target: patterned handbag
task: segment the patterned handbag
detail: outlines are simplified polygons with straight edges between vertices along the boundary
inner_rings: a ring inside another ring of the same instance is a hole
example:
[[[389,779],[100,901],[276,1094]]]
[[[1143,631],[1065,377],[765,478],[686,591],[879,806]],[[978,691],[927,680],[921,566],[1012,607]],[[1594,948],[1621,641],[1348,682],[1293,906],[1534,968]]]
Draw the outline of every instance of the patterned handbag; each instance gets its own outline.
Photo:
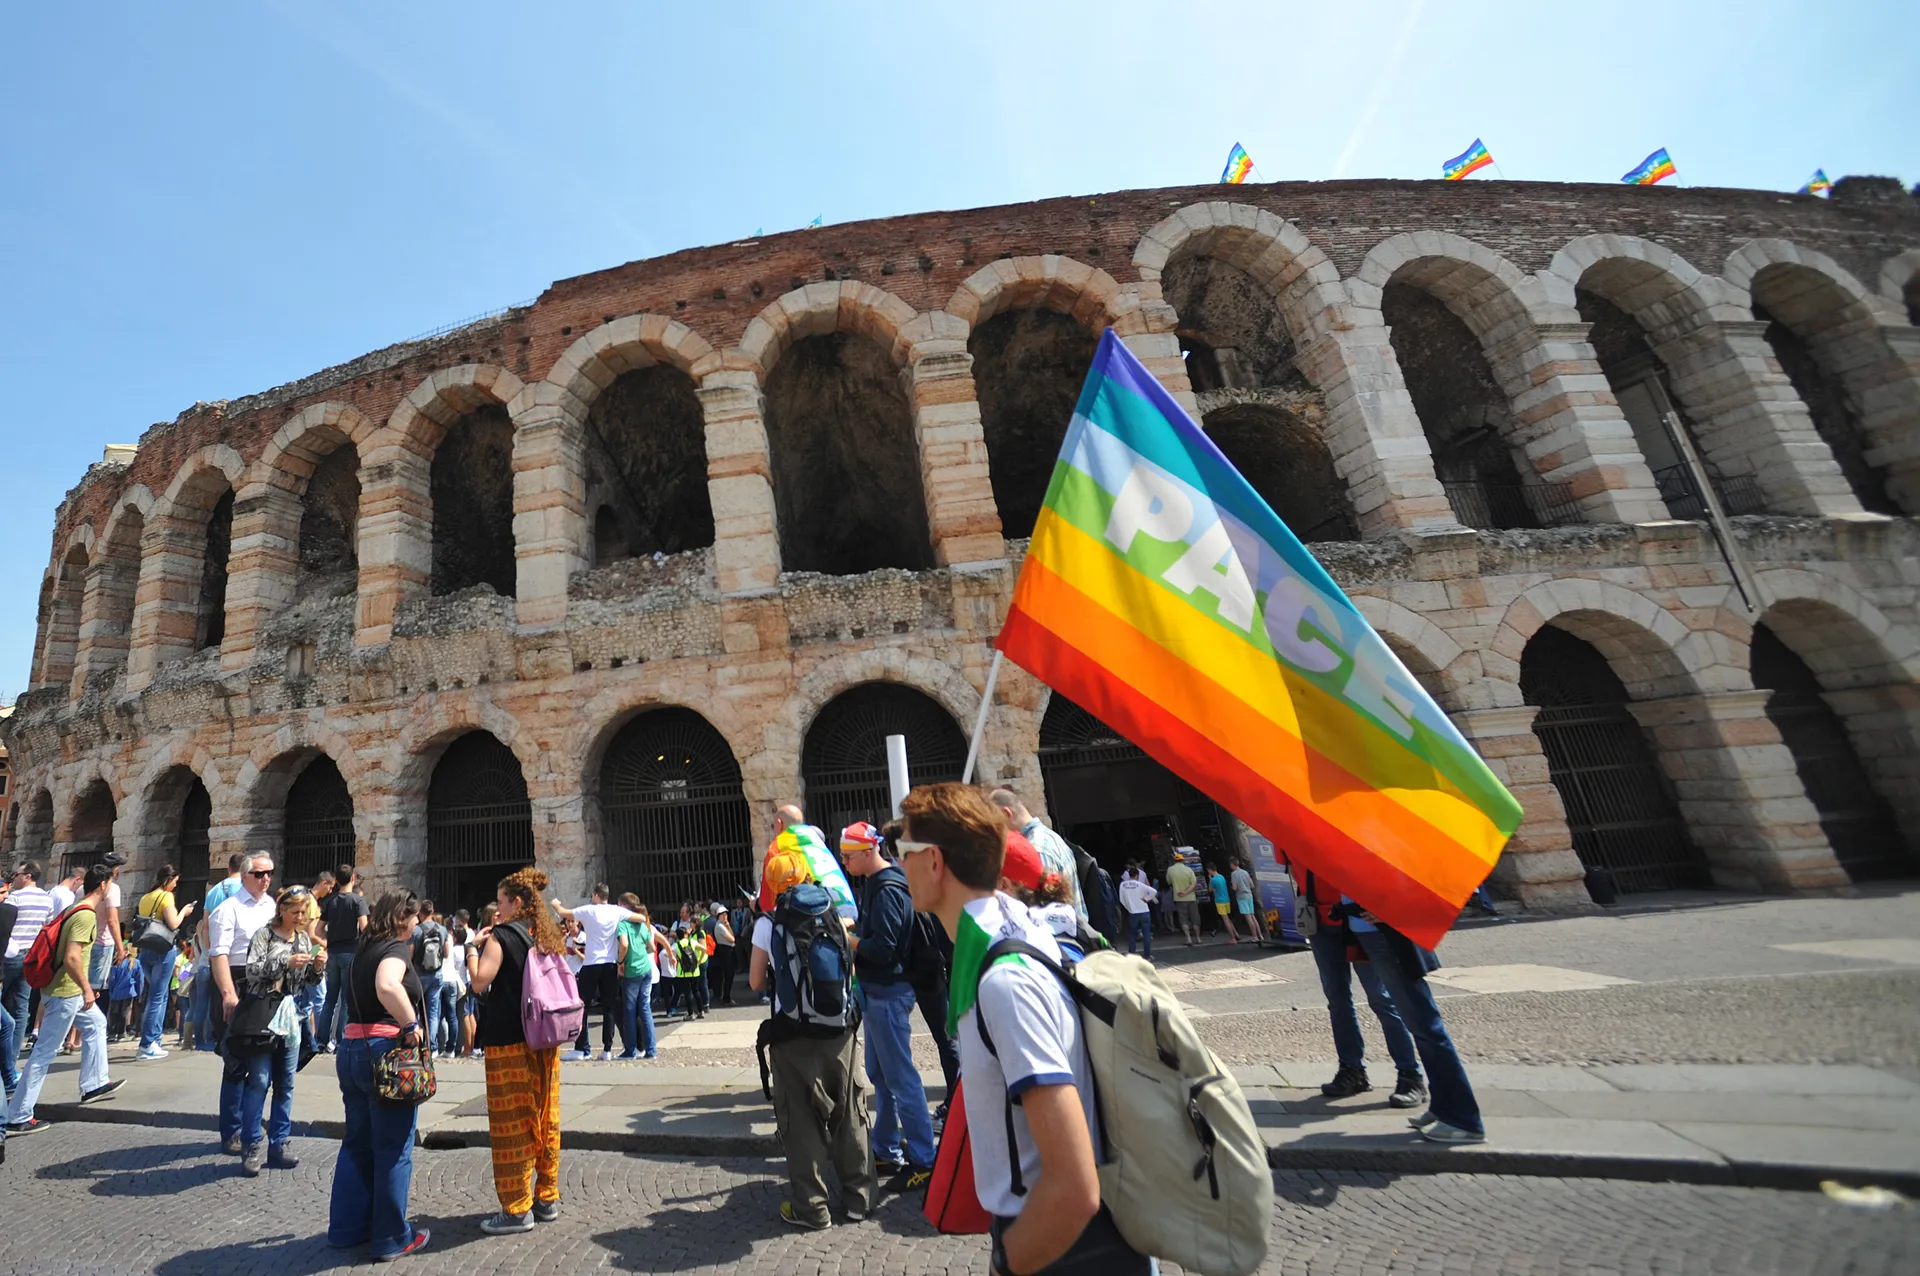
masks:
[[[374,1064],[375,1093],[379,1101],[395,1106],[417,1106],[433,1098],[438,1090],[431,1052],[425,1043],[418,1045],[395,1045],[379,1057]]]

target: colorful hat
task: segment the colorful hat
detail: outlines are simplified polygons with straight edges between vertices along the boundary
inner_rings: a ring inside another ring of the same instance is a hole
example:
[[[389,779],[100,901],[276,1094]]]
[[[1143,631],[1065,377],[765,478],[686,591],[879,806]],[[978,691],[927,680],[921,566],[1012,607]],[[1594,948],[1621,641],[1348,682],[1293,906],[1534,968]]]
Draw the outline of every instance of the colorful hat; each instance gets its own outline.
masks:
[[[861,821],[845,827],[840,835],[840,850],[844,852],[874,849],[883,842],[883,835],[871,822]]]
[[[795,885],[812,881],[813,876],[809,862],[803,851],[775,846],[770,850],[763,867],[763,882],[766,897],[775,900]]]
[[[1008,830],[1005,850],[1001,872],[1002,876],[1016,885],[1029,890],[1039,889],[1044,873],[1043,865],[1039,854],[1030,841],[1019,832]]]

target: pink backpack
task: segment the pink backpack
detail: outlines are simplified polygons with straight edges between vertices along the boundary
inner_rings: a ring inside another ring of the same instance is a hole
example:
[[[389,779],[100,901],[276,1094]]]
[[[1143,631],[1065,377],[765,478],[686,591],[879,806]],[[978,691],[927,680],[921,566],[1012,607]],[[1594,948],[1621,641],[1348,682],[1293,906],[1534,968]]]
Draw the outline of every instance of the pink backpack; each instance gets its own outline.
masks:
[[[574,975],[562,957],[547,954],[529,944],[524,968],[521,1014],[526,1043],[530,1049],[543,1049],[574,1042],[585,1023],[585,1010]]]

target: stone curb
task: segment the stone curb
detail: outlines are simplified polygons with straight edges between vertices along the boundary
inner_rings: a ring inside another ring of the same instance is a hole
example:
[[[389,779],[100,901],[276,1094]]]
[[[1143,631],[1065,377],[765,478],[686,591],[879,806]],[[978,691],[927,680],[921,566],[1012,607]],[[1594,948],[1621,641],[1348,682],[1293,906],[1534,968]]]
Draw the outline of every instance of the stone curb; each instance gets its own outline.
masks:
[[[1920,1174],[1837,1166],[1793,1165],[1732,1161],[1686,1161],[1667,1158],[1454,1148],[1421,1144],[1402,1148],[1356,1148],[1268,1149],[1269,1168],[1284,1171],[1339,1171],[1421,1175],[1449,1173],[1564,1178],[1588,1178],[1805,1191],[1818,1190],[1821,1180],[1836,1179],[1855,1185],[1877,1184],[1920,1197]],[[647,1155],[779,1157],[780,1145],[774,1136],[688,1136],[653,1133],[562,1130],[562,1149]],[[201,1113],[148,1113],[106,1106],[43,1102],[39,1107],[51,1121],[75,1121],[212,1132],[218,1128],[215,1116]],[[428,1129],[419,1142],[428,1151],[486,1147],[487,1139],[483,1132]],[[295,1122],[296,1136],[335,1139],[342,1137],[343,1123],[329,1120]]]

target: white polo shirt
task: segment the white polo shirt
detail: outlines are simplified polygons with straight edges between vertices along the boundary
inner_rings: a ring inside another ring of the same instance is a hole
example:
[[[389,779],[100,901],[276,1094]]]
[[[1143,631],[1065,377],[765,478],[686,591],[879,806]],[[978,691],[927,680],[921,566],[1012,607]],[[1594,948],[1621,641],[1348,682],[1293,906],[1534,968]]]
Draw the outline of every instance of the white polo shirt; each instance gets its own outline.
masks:
[[[573,917],[581,923],[583,952],[582,964],[588,966],[614,963],[618,960],[617,933],[619,925],[630,915],[628,909],[621,905],[612,903],[591,903],[573,909]]]
[[[253,936],[259,929],[273,922],[278,907],[271,893],[263,893],[257,901],[244,887],[218,906],[209,919],[208,955],[227,954],[232,967],[244,967]]]

